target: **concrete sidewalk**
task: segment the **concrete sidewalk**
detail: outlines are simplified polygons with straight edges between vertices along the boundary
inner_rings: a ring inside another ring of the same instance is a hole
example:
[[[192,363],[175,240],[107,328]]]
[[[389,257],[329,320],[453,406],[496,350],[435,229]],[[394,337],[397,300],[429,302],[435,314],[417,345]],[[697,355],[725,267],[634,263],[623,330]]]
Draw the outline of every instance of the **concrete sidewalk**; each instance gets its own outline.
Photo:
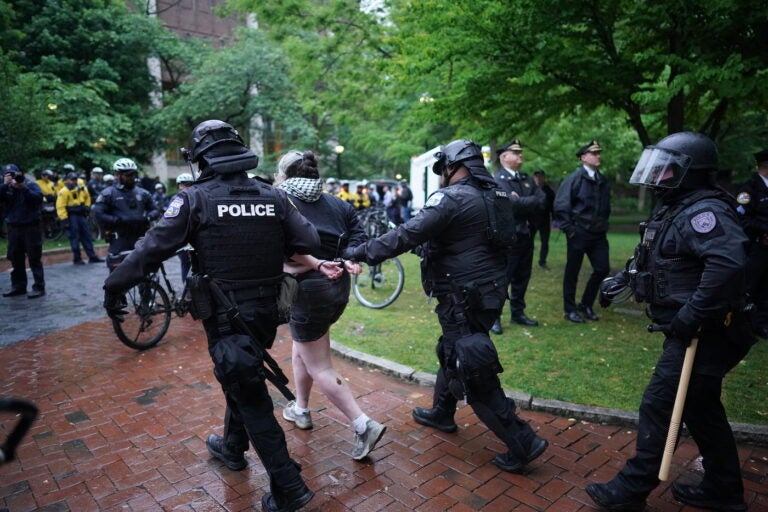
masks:
[[[154,349],[144,352],[133,351],[117,341],[106,317],[0,348],[0,364],[5,370],[0,396],[28,397],[39,405],[41,414],[14,461],[0,467],[0,511],[237,511],[258,509],[260,497],[268,489],[268,478],[253,451],[247,454],[250,465],[244,472],[231,472],[209,457],[203,441],[210,432],[220,433],[225,403],[212,371],[201,326],[188,318],[174,318],[168,336]],[[314,430],[300,431],[281,418],[292,455],[303,465],[303,475],[317,495],[305,509],[319,511],[419,510],[423,511],[466,510],[574,511],[595,509],[583,489],[590,481],[608,480],[632,453],[636,431],[623,427],[596,424],[527,410],[520,414],[551,443],[547,452],[522,475],[500,472],[490,461],[504,447],[477,419],[467,405],[457,412],[458,433],[446,434],[414,424],[410,415],[412,407],[431,405],[431,388],[412,384],[345,360],[337,360],[337,368],[346,379],[365,412],[388,426],[387,434],[369,459],[357,463],[351,459],[352,433],[341,414],[319,394],[312,395]],[[739,444],[750,511],[768,511],[768,447]],[[702,475],[697,450],[691,440],[684,438],[674,457],[673,478],[693,483]],[[650,498],[648,510],[679,511],[686,509],[672,499],[668,483],[662,483]],[[290,341],[282,327],[272,354],[290,376]],[[285,400],[272,389],[278,408]],[[0,423],[7,432],[10,421]]]

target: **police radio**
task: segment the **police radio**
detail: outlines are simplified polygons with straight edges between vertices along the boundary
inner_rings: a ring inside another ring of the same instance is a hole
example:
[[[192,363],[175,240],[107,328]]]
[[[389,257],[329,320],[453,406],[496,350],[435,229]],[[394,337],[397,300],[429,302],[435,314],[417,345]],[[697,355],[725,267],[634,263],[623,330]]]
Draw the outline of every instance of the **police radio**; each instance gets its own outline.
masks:
[[[192,164],[191,153],[187,148],[181,147],[179,150],[183,158],[188,164],[194,181],[196,181],[198,177],[194,169]]]

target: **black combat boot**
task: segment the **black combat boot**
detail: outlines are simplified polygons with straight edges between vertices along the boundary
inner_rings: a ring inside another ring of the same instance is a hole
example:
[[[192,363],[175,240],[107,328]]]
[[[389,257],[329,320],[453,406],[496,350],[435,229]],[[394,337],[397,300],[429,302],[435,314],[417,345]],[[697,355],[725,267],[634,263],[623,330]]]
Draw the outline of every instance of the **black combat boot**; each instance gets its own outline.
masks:
[[[542,438],[535,436],[529,447],[524,460],[521,460],[510,452],[503,454],[499,454],[494,457],[493,462],[496,466],[505,471],[513,473],[518,473],[522,471],[525,466],[543,454],[548,446],[548,442]]]
[[[699,508],[715,510],[723,512],[740,512],[747,511],[747,506],[742,495],[723,495],[703,487],[674,483],[672,486],[672,494],[679,502]]]
[[[265,512],[293,512],[305,506],[314,496],[314,492],[309,489],[297,471],[300,471],[300,465],[292,460],[278,470],[270,472],[270,487],[272,492],[265,494],[261,500],[262,507]]]
[[[589,484],[585,490],[595,503],[609,512],[641,512],[646,507],[646,496],[632,493],[627,490],[615,479],[609,482],[601,484],[595,483]]]
[[[450,433],[455,432],[458,428],[453,418],[453,414],[439,407],[434,407],[430,409],[417,407],[412,410],[413,420],[422,425],[433,427],[443,432]]]
[[[210,454],[210,455],[224,463],[227,468],[233,471],[240,471],[246,468],[248,464],[243,452],[233,452],[228,449],[221,436],[215,434],[211,434],[206,441],[206,446]]]

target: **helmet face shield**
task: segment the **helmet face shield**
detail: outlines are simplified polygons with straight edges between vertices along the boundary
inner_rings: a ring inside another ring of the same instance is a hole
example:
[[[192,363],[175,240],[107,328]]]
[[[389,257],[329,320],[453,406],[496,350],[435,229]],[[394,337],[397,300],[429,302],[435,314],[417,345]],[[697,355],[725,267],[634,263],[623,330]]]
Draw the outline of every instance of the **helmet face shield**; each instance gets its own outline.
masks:
[[[440,176],[446,168],[446,161],[447,159],[445,154],[442,150],[433,155],[436,160],[432,168],[432,172],[436,175]]]
[[[679,152],[654,146],[648,146],[644,150],[629,180],[629,184],[658,188],[677,188],[683,180],[691,164],[691,157]]]

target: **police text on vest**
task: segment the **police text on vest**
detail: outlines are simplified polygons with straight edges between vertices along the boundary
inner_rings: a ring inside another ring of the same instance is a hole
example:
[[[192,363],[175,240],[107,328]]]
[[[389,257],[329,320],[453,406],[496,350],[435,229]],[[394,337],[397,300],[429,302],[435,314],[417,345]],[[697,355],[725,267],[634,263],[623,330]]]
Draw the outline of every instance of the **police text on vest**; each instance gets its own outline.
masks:
[[[217,204],[218,213],[218,217],[230,216],[233,217],[247,217],[256,216],[260,217],[271,216],[275,216],[275,204],[232,204],[228,205],[224,204]]]

